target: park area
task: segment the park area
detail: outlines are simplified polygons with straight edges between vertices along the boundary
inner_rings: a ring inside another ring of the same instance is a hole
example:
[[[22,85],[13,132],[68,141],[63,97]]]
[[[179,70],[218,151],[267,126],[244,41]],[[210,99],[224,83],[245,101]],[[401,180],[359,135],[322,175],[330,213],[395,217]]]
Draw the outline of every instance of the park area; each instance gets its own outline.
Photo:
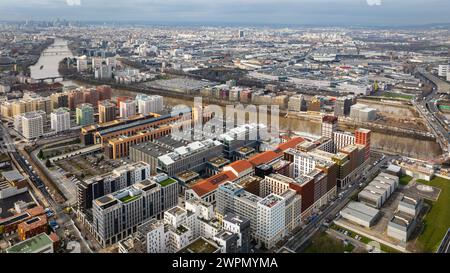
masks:
[[[407,175],[403,175],[402,178],[401,176],[399,182],[400,184],[405,186],[409,184],[413,178],[412,177]]]
[[[428,200],[426,201],[431,207],[428,213],[423,220],[424,229],[419,236],[417,244],[420,249],[424,252],[435,252],[450,226],[450,180],[439,177],[436,177],[430,181],[421,180],[417,180],[417,183],[425,184],[426,185],[436,187],[441,189],[441,192],[437,201],[433,202]]]
[[[355,247],[351,244],[344,244],[344,242],[338,239],[332,237],[324,232],[322,232],[314,235],[309,245],[304,251],[304,253],[337,253],[352,252]]]

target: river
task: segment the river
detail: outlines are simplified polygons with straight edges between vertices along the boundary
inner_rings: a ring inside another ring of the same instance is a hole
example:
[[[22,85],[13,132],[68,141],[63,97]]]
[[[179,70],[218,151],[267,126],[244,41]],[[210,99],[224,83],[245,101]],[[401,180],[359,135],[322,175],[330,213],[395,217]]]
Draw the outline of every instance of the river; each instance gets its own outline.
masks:
[[[372,148],[392,153],[397,153],[404,156],[418,158],[426,160],[438,157],[442,152],[438,144],[433,141],[418,140],[411,137],[394,136],[389,134],[375,133],[372,134]],[[295,118],[290,118],[280,117],[279,124],[282,131],[302,132],[302,136],[315,135],[320,135],[320,123],[312,121]],[[171,107],[179,105],[193,106],[193,100],[187,100],[165,97],[164,102],[166,107]],[[136,92],[118,89],[113,89],[113,96],[136,96]],[[66,86],[80,86],[84,84],[73,81],[66,81],[62,83]]]
[[[433,141],[419,140],[409,137],[396,136],[392,135],[373,132],[371,141],[373,148],[410,157],[418,158],[426,160],[435,158],[442,154],[439,144]],[[302,135],[308,136],[309,135],[320,135],[321,127],[319,122],[312,121],[295,118],[290,118],[280,117],[279,121],[280,129],[284,131],[302,132]],[[187,100],[165,97],[164,100],[164,104],[169,107],[180,105],[193,106],[193,101],[187,101]],[[129,96],[133,97],[137,94],[133,91],[113,89],[113,96]]]
[[[38,61],[34,66],[30,66],[31,77],[36,80],[43,79],[51,77],[59,77],[60,75],[58,71],[59,64],[64,58],[68,57],[73,58],[73,54],[71,52],[68,47],[68,41],[63,39],[56,38],[53,44],[43,51]]]

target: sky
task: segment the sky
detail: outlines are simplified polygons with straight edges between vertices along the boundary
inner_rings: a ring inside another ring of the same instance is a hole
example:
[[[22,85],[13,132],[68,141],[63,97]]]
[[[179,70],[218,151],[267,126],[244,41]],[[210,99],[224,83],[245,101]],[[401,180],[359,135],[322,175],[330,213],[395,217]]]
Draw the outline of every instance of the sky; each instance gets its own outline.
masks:
[[[270,24],[311,25],[350,25],[373,26],[394,26],[417,25],[440,23],[450,23],[450,0],[0,0],[0,20],[52,20],[57,18],[70,20],[91,21],[144,21],[156,23],[176,23],[225,24]]]

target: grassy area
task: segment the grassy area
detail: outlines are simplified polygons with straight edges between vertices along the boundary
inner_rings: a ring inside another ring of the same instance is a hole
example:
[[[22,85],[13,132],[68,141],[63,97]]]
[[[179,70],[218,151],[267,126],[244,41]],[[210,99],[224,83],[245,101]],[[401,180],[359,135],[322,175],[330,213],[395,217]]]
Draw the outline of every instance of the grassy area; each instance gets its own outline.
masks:
[[[160,181],[160,185],[163,187],[165,187],[173,183],[176,183],[177,181],[171,178],[169,178],[165,180],[161,182]]]
[[[381,95],[384,97],[390,98],[403,99],[410,100],[414,98],[414,96],[410,95],[402,94],[398,93],[386,92],[385,92]]]
[[[356,235],[357,235],[362,238],[358,240],[365,244],[368,244],[375,240],[373,240],[361,235],[361,234],[356,233],[344,228],[334,224],[330,227],[333,229],[337,230],[339,229],[344,230],[348,232],[348,236],[353,238],[355,239]],[[399,251],[388,246],[380,243],[378,242],[382,251],[388,253],[399,253]]]
[[[436,202],[428,202],[431,207],[423,222],[424,228],[418,239],[419,247],[425,252],[435,252],[449,227],[450,227],[450,211],[449,207],[450,201],[450,181],[439,177],[436,177],[430,181],[421,180],[417,180],[418,183],[440,188],[441,192],[439,198]]]
[[[217,247],[206,241],[202,238],[199,238],[190,244],[180,251],[182,253],[212,253],[216,251],[217,251]]]
[[[411,180],[413,179],[412,177],[407,175],[404,175],[400,178],[399,183],[402,185],[408,185]]]
[[[123,203],[127,203],[137,199],[141,196],[140,195],[132,196],[128,195],[124,197],[119,200],[123,202]]]
[[[313,236],[312,240],[309,246],[305,249],[304,253],[337,253],[352,252],[354,248],[353,244],[349,244],[345,246],[343,242],[337,239],[331,237],[324,232],[322,232]]]

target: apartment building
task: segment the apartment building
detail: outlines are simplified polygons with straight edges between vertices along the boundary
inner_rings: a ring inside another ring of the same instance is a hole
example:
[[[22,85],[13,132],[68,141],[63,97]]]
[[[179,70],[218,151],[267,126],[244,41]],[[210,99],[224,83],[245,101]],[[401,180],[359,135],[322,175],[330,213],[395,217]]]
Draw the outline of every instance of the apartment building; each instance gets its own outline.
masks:
[[[138,113],[145,114],[152,113],[156,113],[162,111],[164,107],[163,97],[161,96],[155,95],[151,96],[142,94],[140,94],[136,96],[136,101],[138,108]]]
[[[223,147],[221,142],[209,139],[207,140],[194,142],[182,147],[174,149],[174,151],[159,157],[158,158],[158,169],[162,172],[166,173],[170,176],[173,176],[178,173],[185,170],[192,170],[197,172],[201,172],[205,170],[207,161],[211,159],[222,155]]]
[[[98,105],[99,119],[99,123],[104,123],[112,121],[116,119],[116,105],[108,100],[103,100],[105,101],[100,101]]]
[[[85,103],[78,105],[76,108],[76,121],[77,125],[81,126],[85,126],[89,125],[94,124],[95,120],[94,119],[94,108],[92,104],[86,103]]]
[[[30,112],[24,113],[15,117],[15,129],[23,135],[27,139],[34,139],[38,138],[42,136],[44,132],[43,126],[46,119],[46,113],[42,111],[37,111],[35,112]]]
[[[67,108],[59,108],[57,109],[51,113],[50,117],[51,125],[51,129],[55,131],[57,133],[66,131],[70,129],[70,110]]]
[[[136,115],[136,102],[133,100],[126,100],[120,102],[119,111],[121,119],[122,118],[128,118],[128,117]]]
[[[112,193],[137,183],[141,182],[150,178],[151,168],[149,164],[142,162],[136,162],[118,168],[109,173],[93,177],[87,180],[81,181],[77,184],[78,192],[77,198],[78,208],[80,211],[85,212],[92,208],[92,201],[107,194]]]
[[[92,225],[95,237],[104,247],[117,242],[136,232],[139,225],[151,218],[161,218],[164,212],[174,207],[178,204],[178,184],[175,180],[164,175],[160,175],[147,180],[142,181],[123,189],[96,199],[93,202],[93,216]]]
[[[293,215],[300,215],[301,203],[301,198],[296,194],[294,190],[288,189],[282,196],[272,193],[264,197],[253,194],[247,191],[242,186],[228,182],[219,186],[217,193],[217,199],[216,212],[223,217],[230,213],[240,216],[250,221],[250,233],[253,238],[264,245],[268,248],[274,247],[277,242],[281,240],[294,225],[286,222],[286,215],[291,221],[297,221],[297,228],[300,223],[299,217],[295,220]]]

